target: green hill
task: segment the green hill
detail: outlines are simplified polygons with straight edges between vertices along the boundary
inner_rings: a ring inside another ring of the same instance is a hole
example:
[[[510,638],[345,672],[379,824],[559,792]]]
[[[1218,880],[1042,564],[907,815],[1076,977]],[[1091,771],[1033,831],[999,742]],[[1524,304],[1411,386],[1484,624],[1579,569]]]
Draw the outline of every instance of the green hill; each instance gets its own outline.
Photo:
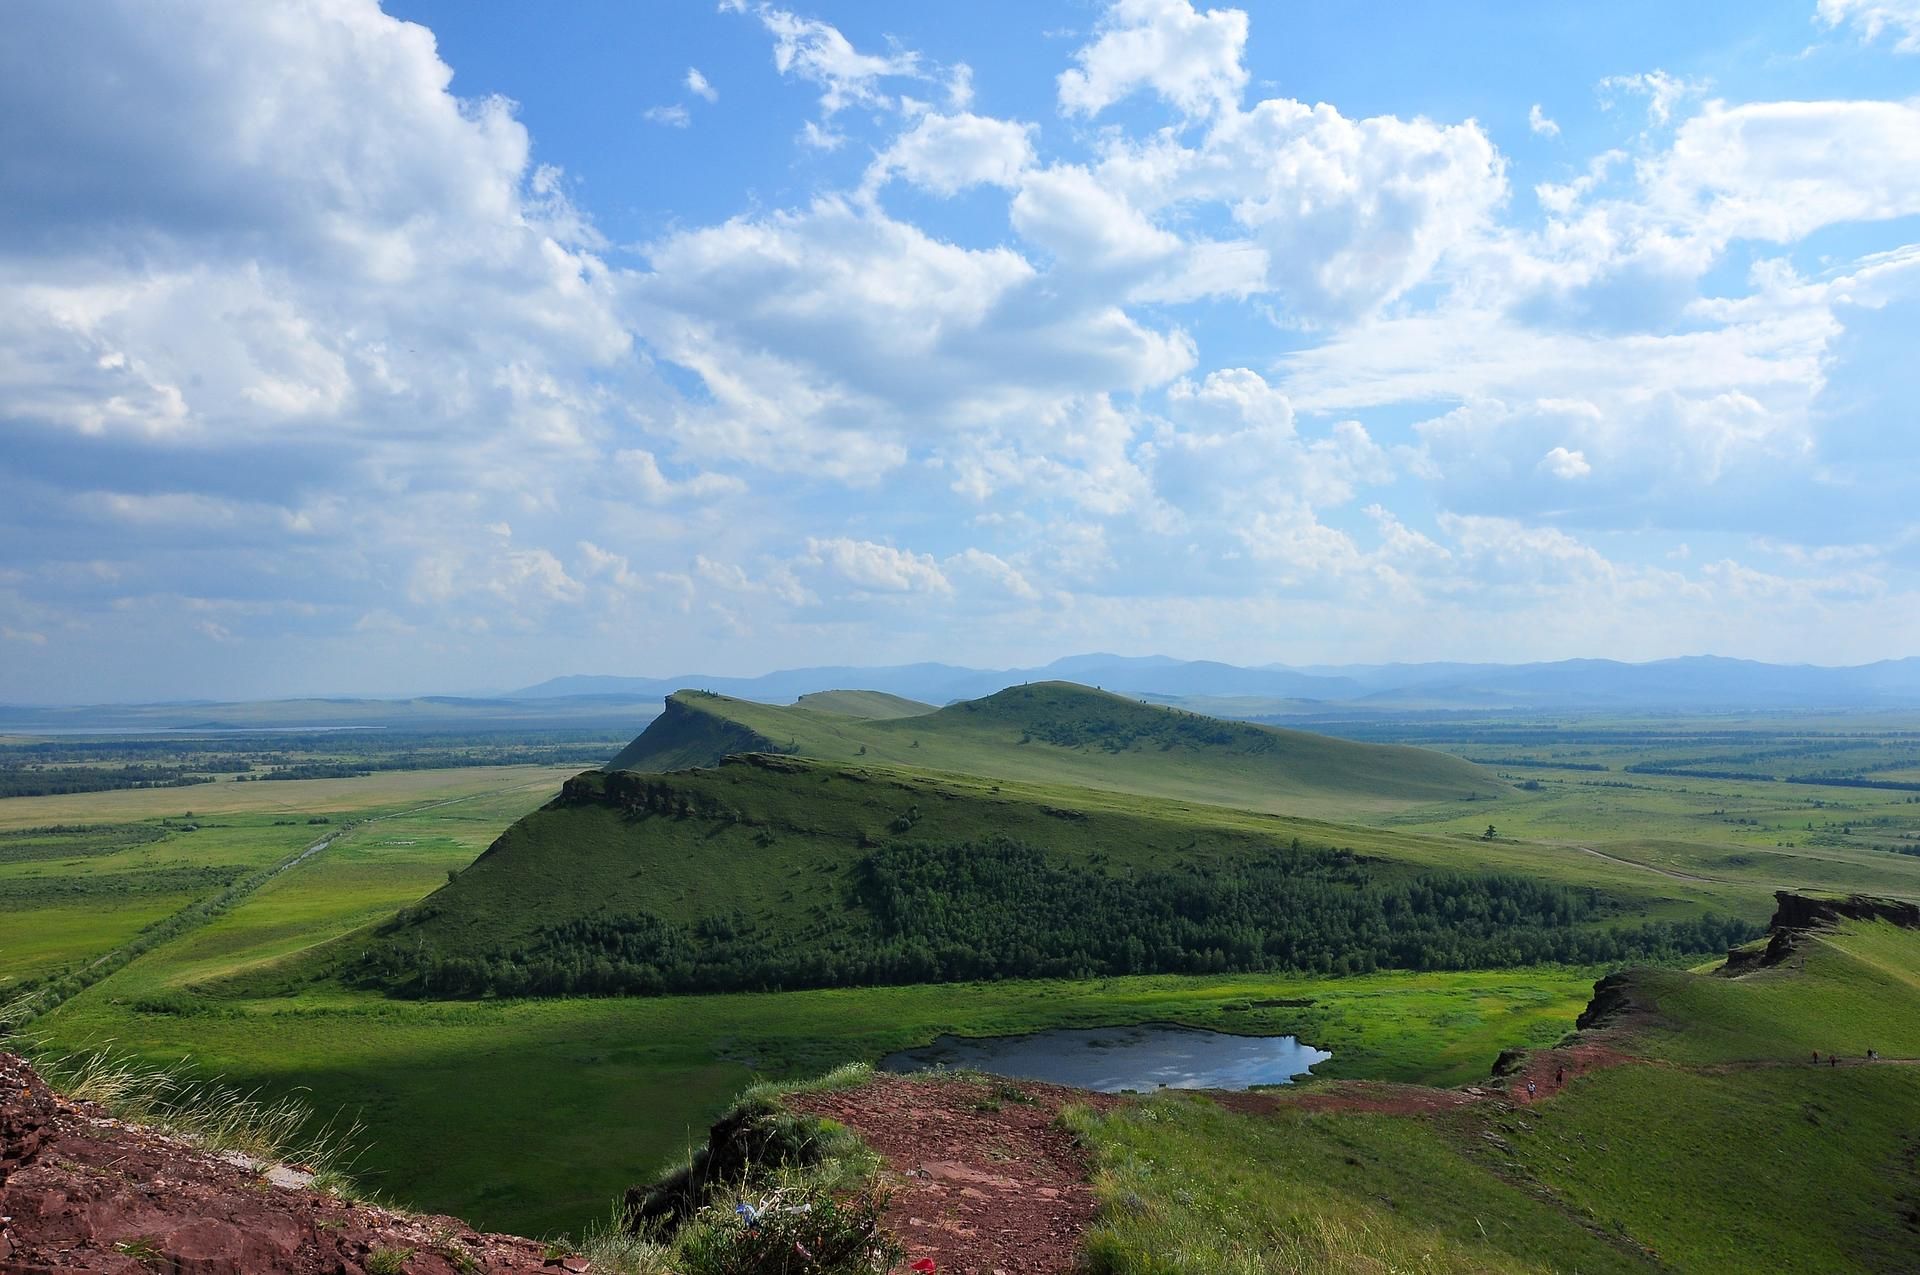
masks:
[[[659,772],[715,764],[729,754],[751,751],[1121,791],[1241,808],[1338,818],[1506,792],[1505,783],[1468,761],[1421,748],[1357,743],[1303,732],[1209,718],[1059,681],[1020,686],[916,716],[866,721],[800,704],[781,708],[693,690],[670,695],[664,713],[606,766],[609,771]]]
[[[1464,1093],[1338,1083],[1258,1098],[1170,1095],[1078,1119],[1076,1127],[1096,1154],[1103,1213],[1087,1241],[1094,1268],[1117,1275],[1256,1270],[1584,1271],[1753,1273],[1913,1270],[1920,1228],[1920,939],[1910,907],[1888,906],[1883,919],[1839,918],[1788,935],[1769,963],[1735,962],[1711,974],[1641,968],[1602,980],[1581,1031],[1554,1048],[1503,1058],[1495,1079]]]
[[[819,713],[871,720],[885,720],[920,716],[937,711],[934,705],[879,691],[844,689],[808,693],[799,697],[794,707]]]
[[[1477,846],[1110,794],[754,754],[711,769],[662,774],[588,772],[569,781],[559,799],[522,820],[446,886],[375,931],[348,936],[328,950],[329,969],[357,982],[414,995],[641,993],[1170,972],[1289,969],[1352,972],[1383,968],[1464,968],[1715,951],[1754,932],[1748,924],[1674,911],[1665,899],[1556,881],[1510,848]]]

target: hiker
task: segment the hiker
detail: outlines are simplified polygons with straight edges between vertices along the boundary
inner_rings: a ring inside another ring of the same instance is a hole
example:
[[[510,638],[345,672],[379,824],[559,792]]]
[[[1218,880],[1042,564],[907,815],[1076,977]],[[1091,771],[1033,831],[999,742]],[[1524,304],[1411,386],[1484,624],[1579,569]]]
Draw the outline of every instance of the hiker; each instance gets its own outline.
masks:
[[[1838,1059],[1838,1055],[1830,1053],[1828,1059],[1830,1067],[1837,1067]]]
[[[1812,1051],[1812,1063],[1817,1066],[1820,1062],[1820,1056],[1818,1050],[1816,1049]]]
[[[1877,1050],[1870,1048],[1866,1052],[1867,1061],[1877,1061],[1878,1059]]]
[[[1530,1101],[1536,1096],[1537,1090],[1537,1086],[1535,1080],[1529,1079],[1526,1085],[1527,1091]]]
[[[1559,1065],[1556,1069],[1555,1081],[1556,1087],[1564,1086],[1565,1077],[1565,1069],[1564,1065]]]

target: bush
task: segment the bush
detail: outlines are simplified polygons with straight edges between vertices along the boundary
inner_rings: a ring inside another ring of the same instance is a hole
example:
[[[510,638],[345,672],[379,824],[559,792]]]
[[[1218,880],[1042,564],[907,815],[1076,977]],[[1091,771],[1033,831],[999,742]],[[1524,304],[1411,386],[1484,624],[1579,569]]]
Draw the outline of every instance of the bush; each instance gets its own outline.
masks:
[[[711,1208],[686,1229],[678,1245],[684,1275],[880,1275],[894,1269],[905,1253],[880,1224],[889,1198],[884,1188],[873,1186],[841,1199],[818,1187],[801,1185],[777,1190],[758,1203],[743,1200],[730,1215]]]

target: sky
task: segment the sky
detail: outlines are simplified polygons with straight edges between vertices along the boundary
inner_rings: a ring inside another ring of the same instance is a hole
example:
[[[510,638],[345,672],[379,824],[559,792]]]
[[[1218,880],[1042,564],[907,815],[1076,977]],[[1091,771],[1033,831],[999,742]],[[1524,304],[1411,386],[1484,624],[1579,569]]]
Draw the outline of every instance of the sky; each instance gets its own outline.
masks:
[[[14,0],[0,18],[0,702],[496,691],[567,673],[751,673],[795,665],[939,661],[1005,668],[1090,650],[1270,663],[1714,655],[1838,665],[1915,654],[1920,585],[1920,0],[1716,0],[1592,3],[1282,0],[1233,9],[1180,0],[974,4],[601,2]]]

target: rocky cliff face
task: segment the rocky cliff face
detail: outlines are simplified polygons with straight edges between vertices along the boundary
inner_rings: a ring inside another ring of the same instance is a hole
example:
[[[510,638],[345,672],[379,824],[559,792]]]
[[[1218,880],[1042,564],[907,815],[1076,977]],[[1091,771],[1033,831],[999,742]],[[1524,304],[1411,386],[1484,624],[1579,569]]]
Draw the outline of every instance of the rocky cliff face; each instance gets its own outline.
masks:
[[[1833,925],[1843,920],[1884,920],[1905,928],[1920,929],[1920,903],[1855,895],[1843,898],[1826,898],[1803,895],[1788,891],[1776,891],[1776,911],[1770,923],[1770,930],[1803,930]]]
[[[1840,898],[1810,896],[1788,891],[1776,891],[1776,911],[1771,920],[1765,948],[1737,948],[1730,951],[1720,974],[1730,977],[1781,964],[1795,954],[1802,937],[1810,931],[1830,927],[1845,920],[1886,921],[1904,928],[1920,929],[1920,905],[1911,902],[1856,895]]]
[[[0,1273],[38,1275],[42,1272],[96,1272],[100,1275],[147,1275],[156,1270],[214,1275],[365,1275],[370,1269],[403,1268],[410,1275],[453,1275],[457,1272],[549,1272],[587,1269],[579,1258],[548,1260],[543,1246],[527,1239],[478,1233],[455,1219],[413,1215],[351,1202],[311,1189],[305,1173],[199,1150],[157,1132],[118,1121],[90,1104],[65,1102],[18,1056],[0,1053]]]

